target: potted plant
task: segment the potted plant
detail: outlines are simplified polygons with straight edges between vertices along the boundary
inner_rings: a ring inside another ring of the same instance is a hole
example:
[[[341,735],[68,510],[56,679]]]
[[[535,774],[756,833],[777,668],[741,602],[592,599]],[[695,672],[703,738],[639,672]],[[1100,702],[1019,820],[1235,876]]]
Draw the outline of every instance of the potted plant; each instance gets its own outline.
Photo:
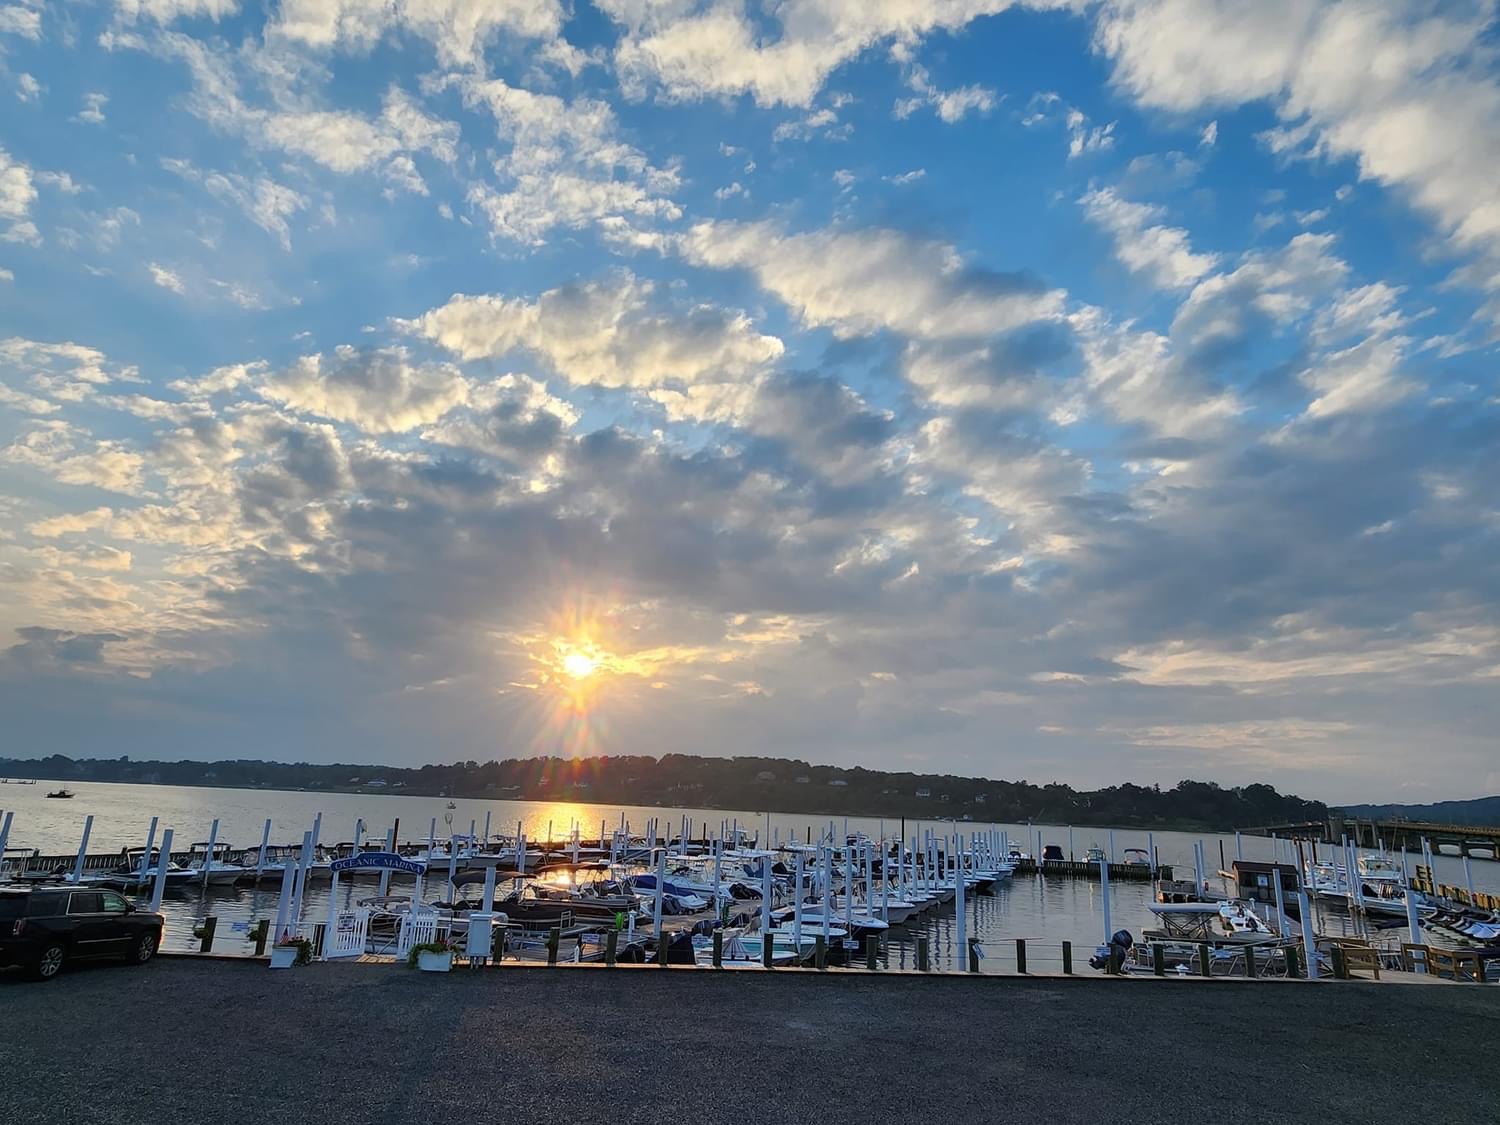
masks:
[[[305,965],[311,962],[312,943],[304,938],[293,937],[289,934],[284,934],[272,947],[270,965],[271,969],[286,969],[296,965]]]
[[[423,972],[451,972],[453,955],[456,946],[450,941],[445,940],[414,945],[408,955],[408,966],[414,966]]]

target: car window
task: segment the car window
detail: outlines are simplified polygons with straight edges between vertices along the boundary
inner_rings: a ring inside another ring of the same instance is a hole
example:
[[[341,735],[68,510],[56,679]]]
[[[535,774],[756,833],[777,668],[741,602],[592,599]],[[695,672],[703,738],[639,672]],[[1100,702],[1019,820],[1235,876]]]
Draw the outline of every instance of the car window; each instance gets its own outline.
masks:
[[[35,893],[31,896],[25,911],[27,917],[46,917],[55,915],[63,912],[65,901],[64,897],[56,894]]]
[[[97,892],[76,892],[71,895],[68,911],[72,915],[98,913],[102,910],[101,894]]]
[[[24,895],[0,897],[0,919],[11,919],[21,917],[24,913],[27,899]]]
[[[118,894],[111,892],[101,892],[103,913],[122,914],[127,912],[128,905],[125,899]]]

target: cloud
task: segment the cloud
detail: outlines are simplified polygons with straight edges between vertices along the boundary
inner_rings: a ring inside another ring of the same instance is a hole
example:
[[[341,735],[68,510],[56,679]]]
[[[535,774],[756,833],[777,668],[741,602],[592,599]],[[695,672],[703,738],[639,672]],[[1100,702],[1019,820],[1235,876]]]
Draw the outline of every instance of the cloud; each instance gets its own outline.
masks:
[[[888,328],[909,336],[933,338],[988,335],[1061,313],[1063,295],[1024,275],[991,273],[968,266],[952,246],[888,229],[833,230],[791,235],[773,223],[706,222],[695,225],[680,241],[681,252],[692,263],[717,269],[740,268],[751,270],[760,285],[792,308],[807,326],[826,326],[844,338]]]
[[[306,196],[268,177],[247,177],[238,173],[202,172],[187,161],[167,159],[162,161],[163,167],[191,182],[200,183],[212,195],[238,208],[259,227],[276,237],[284,250],[291,249],[289,218],[307,208],[309,200]]]
[[[37,102],[46,88],[31,74],[23,72],[17,76],[17,96],[19,100],[25,103]]]
[[[166,24],[178,19],[191,19],[206,18],[216,22],[235,15],[239,10],[239,0],[114,0],[120,18],[128,24],[146,18],[159,24]]]
[[[37,196],[31,167],[12,158],[4,148],[0,146],[0,222],[7,223],[6,241],[35,242],[38,237],[34,226],[28,219],[30,208]]]
[[[1193,254],[1187,231],[1154,222],[1166,214],[1162,207],[1125,200],[1110,188],[1092,190],[1079,200],[1088,218],[1114,235],[1119,260],[1133,272],[1146,274],[1157,286],[1171,289],[1189,286],[1214,269],[1218,261],[1217,254]]]
[[[535,299],[456,295],[445,304],[401,325],[467,360],[501,358],[521,350],[539,356],[556,374],[575,384],[642,388],[704,380],[721,381],[745,378],[780,357],[784,347],[779,339],[758,333],[746,315],[705,305],[667,312],[653,306],[653,286],[623,272],[608,280],[550,290]]]
[[[484,47],[503,34],[528,39],[555,40],[560,37],[564,15],[562,5],[555,0],[339,0],[284,0],[267,33],[312,48],[368,52],[388,34],[402,31],[429,41],[436,49],[439,63],[446,66],[471,66],[480,63]]]
[[[601,0],[599,7],[625,29],[615,51],[615,64],[627,94],[641,95],[654,86],[669,99],[690,99],[749,94],[759,106],[809,106],[831,73],[872,46],[891,39],[914,44],[933,31],[957,29],[982,16],[995,14],[1012,6],[1009,0],[955,0],[937,5],[920,0],[893,0],[879,5],[806,0],[758,10],[724,0],[685,4],[630,0]],[[769,33],[769,26],[779,25],[780,37]]]
[[[0,35],[11,35],[35,41],[41,38],[41,12],[34,8],[17,4],[0,5]]]
[[[1500,83],[1484,54],[1472,51],[1494,16],[1488,5],[1433,6],[1413,0],[1390,3],[1322,5],[1308,0],[1283,0],[1251,10],[1228,0],[1133,0],[1107,5],[1100,15],[1095,43],[1114,64],[1114,83],[1146,106],[1178,112],[1267,100],[1285,124],[1266,135],[1272,150],[1357,160],[1361,177],[1401,189],[1417,208],[1432,216],[1457,249],[1476,251],[1500,261],[1500,183],[1492,172],[1500,158]],[[1373,72],[1366,63],[1377,56],[1382,62]]]
[[[363,351],[344,344],[330,355],[305,356],[290,366],[265,378],[258,390],[263,397],[294,410],[348,423],[372,433],[405,432],[436,421],[455,407],[468,400],[470,385],[452,365],[413,362],[404,348],[389,348]]]
[[[106,119],[104,109],[109,100],[106,94],[99,92],[85,93],[83,98],[84,106],[73,118],[77,122],[94,125],[103,125]]]
[[[148,264],[148,269],[155,284],[180,295],[185,293],[186,288],[182,279],[177,273],[170,269],[153,262]]]
[[[43,423],[18,439],[0,453],[5,460],[39,470],[66,484],[95,487],[120,493],[133,494],[141,490],[144,457],[116,441],[93,441],[90,436],[62,421]]]
[[[971,113],[986,115],[997,105],[1000,100],[995,90],[975,84],[967,85],[950,90],[943,90],[934,86],[926,67],[909,62],[905,68],[905,82],[916,96],[898,100],[893,108],[893,115],[898,119],[905,119],[924,106],[932,107],[941,121],[951,124],[958,122]]]

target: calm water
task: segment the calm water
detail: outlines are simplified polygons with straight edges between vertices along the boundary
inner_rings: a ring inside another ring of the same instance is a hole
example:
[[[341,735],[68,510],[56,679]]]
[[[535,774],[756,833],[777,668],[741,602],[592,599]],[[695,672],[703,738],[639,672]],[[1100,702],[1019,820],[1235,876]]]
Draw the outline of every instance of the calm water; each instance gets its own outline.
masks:
[[[576,822],[587,837],[618,827],[622,812],[636,833],[655,815],[663,832],[675,833],[686,816],[698,835],[706,822],[715,834],[723,821],[801,839],[828,826],[828,818],[744,811],[625,808],[580,804],[455,799],[452,811],[444,798],[374,794],[338,794],[70,782],[77,795],[71,802],[46,799],[51,785],[44,781],[34,786],[0,785],[0,812],[15,812],[9,847],[36,848],[45,855],[77,852],[86,816],[94,816],[88,851],[101,854],[144,844],[152,816],[174,831],[174,849],[207,839],[213,819],[220,820],[218,839],[246,849],[258,846],[266,819],[272,822],[271,843],[298,843],[320,812],[324,844],[352,840],[357,820],[364,820],[364,837],[380,839],[398,821],[401,840],[425,839],[435,819],[438,836],[468,832],[472,821],[482,833],[488,812],[492,832],[514,833],[519,824],[531,841],[566,840]],[[1104,934],[1100,885],[1084,880],[1018,878],[999,885],[994,895],[974,896],[968,905],[969,932],[986,943],[984,968],[1010,970],[1014,965],[1014,938],[1027,938],[1029,965],[1055,968],[1063,939],[1073,942],[1079,966]],[[249,947],[235,926],[275,915],[279,887],[267,885],[170,895],[162,906],[168,920],[167,949],[197,948],[190,931],[205,916],[219,917],[215,952],[249,952]],[[1094,844],[1120,855],[1126,847],[1148,847],[1148,833],[1139,829],[1073,828],[1053,827],[906,820],[903,825],[907,840],[929,828],[938,833],[975,832],[994,827],[1008,831],[1012,843],[1036,854],[1039,837],[1081,857]],[[1235,837],[1158,832],[1152,840],[1163,863],[1191,873],[1194,841],[1204,840],[1210,869],[1235,858]],[[932,939],[934,959],[951,958],[957,928],[951,911],[894,932],[889,953],[891,965],[912,966],[916,934],[925,933]],[[1148,919],[1149,884],[1117,882],[1110,889],[1111,925],[1139,932]],[[838,817],[835,829],[894,835],[902,831],[902,821]],[[1471,866],[1476,890],[1500,892],[1500,863],[1475,858]],[[1463,885],[1463,864],[1456,856],[1437,858],[1437,881]],[[1271,840],[1245,837],[1241,842],[1245,859],[1273,860]],[[314,883],[308,890],[308,919],[321,919],[327,907],[327,886]],[[1320,914],[1320,931],[1341,933],[1348,920],[1338,912]],[[340,888],[341,899],[368,896],[368,882]],[[1282,842],[1280,859],[1289,860]]]

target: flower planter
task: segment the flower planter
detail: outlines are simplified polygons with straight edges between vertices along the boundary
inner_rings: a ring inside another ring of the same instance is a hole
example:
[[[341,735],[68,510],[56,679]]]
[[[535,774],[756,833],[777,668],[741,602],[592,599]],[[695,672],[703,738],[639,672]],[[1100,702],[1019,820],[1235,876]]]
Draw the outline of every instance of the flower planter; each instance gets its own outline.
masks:
[[[270,953],[270,969],[288,969],[294,966],[299,950],[294,946],[273,946]]]
[[[450,972],[452,968],[452,952],[441,952],[423,951],[418,953],[418,969],[425,972]]]

